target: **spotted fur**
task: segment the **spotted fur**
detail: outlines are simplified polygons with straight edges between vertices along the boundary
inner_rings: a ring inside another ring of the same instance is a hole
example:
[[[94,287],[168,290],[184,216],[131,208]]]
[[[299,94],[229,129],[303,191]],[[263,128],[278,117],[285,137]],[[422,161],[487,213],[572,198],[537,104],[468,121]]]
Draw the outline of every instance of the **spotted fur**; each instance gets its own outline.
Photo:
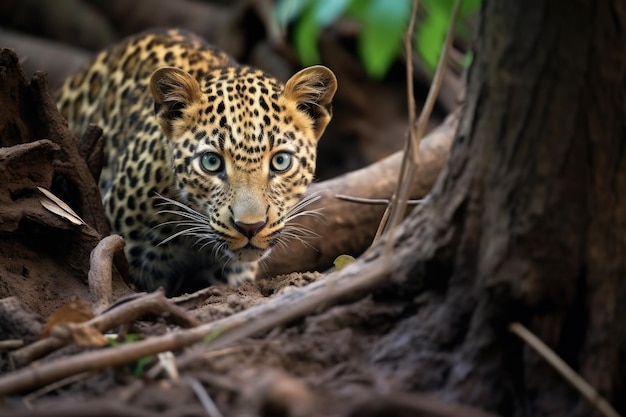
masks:
[[[169,295],[193,290],[219,281],[234,285],[255,278],[259,262],[280,240],[281,233],[313,177],[316,160],[316,144],[331,118],[331,102],[336,89],[336,77],[326,67],[316,66],[301,70],[284,84],[257,69],[237,64],[227,55],[192,34],[177,29],[141,34],[99,54],[89,66],[66,81],[56,95],[59,108],[74,131],[82,133],[90,122],[103,127],[106,146],[105,163],[99,183],[105,209],[113,231],[124,235],[131,279],[140,289],[150,290],[163,285]]]

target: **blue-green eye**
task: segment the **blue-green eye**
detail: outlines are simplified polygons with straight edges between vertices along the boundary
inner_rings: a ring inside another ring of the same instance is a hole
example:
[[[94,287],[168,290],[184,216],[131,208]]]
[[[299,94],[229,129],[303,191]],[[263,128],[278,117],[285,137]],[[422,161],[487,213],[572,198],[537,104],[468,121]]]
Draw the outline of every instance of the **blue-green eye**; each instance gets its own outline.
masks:
[[[203,170],[209,173],[217,173],[223,171],[223,161],[221,157],[217,154],[212,152],[207,152],[201,155],[200,164]]]
[[[287,170],[291,167],[293,158],[292,154],[285,152],[278,152],[272,157],[271,162],[271,169],[276,172],[283,172]]]

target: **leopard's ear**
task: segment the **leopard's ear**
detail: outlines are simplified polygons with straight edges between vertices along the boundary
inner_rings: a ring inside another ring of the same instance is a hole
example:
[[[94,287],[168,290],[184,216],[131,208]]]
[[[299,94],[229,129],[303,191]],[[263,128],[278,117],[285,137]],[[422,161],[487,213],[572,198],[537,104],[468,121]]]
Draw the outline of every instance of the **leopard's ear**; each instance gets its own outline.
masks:
[[[313,130],[316,136],[316,140],[320,138],[329,123],[332,116],[332,100],[337,88],[337,81],[333,72],[329,69],[323,66],[313,66],[304,69],[292,76],[285,84],[284,96],[288,99],[295,101],[299,110],[309,116],[313,123]]]
[[[181,118],[183,109],[193,102],[199,100],[201,96],[201,91],[198,82],[188,73],[178,68],[172,67],[162,67],[155,70],[150,79],[150,90],[154,100],[154,110],[160,125],[168,136],[172,136],[173,125],[174,121]]]

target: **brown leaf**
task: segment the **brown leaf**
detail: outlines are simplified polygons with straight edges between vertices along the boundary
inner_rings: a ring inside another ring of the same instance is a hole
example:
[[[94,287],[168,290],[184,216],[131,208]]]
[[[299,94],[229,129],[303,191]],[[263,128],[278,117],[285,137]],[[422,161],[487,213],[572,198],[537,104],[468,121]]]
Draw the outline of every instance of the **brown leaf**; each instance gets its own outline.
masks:
[[[67,325],[71,331],[71,338],[74,343],[79,346],[104,346],[108,345],[108,340],[101,332],[94,328],[89,326],[83,326],[75,325],[68,323]]]
[[[81,323],[89,320],[94,317],[90,304],[82,300],[73,300],[63,305],[49,316],[44,327],[41,332],[40,339],[48,337],[52,328],[57,325],[63,323]]]

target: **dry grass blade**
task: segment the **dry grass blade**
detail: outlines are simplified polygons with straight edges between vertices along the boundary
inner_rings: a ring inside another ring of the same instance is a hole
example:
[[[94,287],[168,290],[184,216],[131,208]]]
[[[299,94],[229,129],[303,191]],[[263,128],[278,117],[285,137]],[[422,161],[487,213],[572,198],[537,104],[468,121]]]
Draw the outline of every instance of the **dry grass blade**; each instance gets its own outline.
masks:
[[[595,407],[604,415],[608,417],[620,417],[619,413],[613,408],[609,402],[605,399],[585,380],[568,365],[552,350],[536,336],[520,323],[513,323],[509,325],[509,330],[518,336],[538,353],[542,357],[591,403]]]
[[[392,232],[399,223],[405,212],[407,205],[408,195],[413,177],[419,166],[419,151],[420,143],[440,90],[445,70],[448,53],[454,34],[460,4],[460,0],[455,1],[443,47],[427,98],[419,116],[416,121],[416,107],[413,92],[413,75],[412,56],[413,48],[412,43],[414,28],[418,5],[418,1],[414,0],[411,19],[405,38],[405,43],[407,83],[407,94],[409,113],[409,134],[405,146],[405,152],[400,171],[400,176],[389,208],[388,221],[380,226],[378,236],[383,233]],[[387,242],[386,251],[388,254],[395,242],[392,234]]]
[[[41,187],[37,187],[38,189],[45,197],[40,199],[40,202],[44,208],[57,215],[66,219],[72,223],[76,225],[86,225],[86,223],[65,203],[49,191]]]
[[[207,414],[211,417],[223,417],[223,414],[219,410],[216,405],[202,385],[197,379],[193,378],[185,378],[185,380],[192,389],[200,401]]]

